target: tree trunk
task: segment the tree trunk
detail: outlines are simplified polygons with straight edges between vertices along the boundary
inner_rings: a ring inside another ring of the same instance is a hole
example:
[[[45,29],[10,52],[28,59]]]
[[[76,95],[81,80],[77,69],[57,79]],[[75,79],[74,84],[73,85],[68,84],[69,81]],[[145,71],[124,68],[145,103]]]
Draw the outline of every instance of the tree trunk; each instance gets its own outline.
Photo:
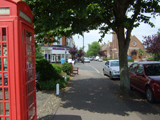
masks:
[[[122,27],[120,27],[117,34],[118,38],[119,49],[119,53],[120,67],[120,86],[121,94],[125,95],[129,95],[127,94],[130,93],[130,86],[129,73],[128,68],[127,53],[130,41],[130,37],[130,35],[128,32],[127,36],[129,36],[129,37],[127,37],[125,38],[124,32],[124,28]]]

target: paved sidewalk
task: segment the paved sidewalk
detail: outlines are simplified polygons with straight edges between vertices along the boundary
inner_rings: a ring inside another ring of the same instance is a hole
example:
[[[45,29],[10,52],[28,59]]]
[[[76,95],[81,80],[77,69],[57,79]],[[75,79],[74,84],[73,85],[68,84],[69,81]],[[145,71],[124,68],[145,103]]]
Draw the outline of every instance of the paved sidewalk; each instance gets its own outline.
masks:
[[[36,95],[37,99],[37,119],[40,120],[51,120],[55,114],[58,108],[61,101],[62,96],[64,95],[64,89],[60,91],[60,95],[58,96],[57,96],[55,91],[37,91]]]
[[[101,75],[96,72],[80,71],[78,75],[73,78],[69,83],[61,103],[60,102],[60,106],[57,111],[56,114],[52,120],[150,120],[154,118],[154,120],[159,120],[160,118],[160,114],[147,103],[143,101],[137,101],[138,98],[135,96],[131,96],[128,98],[123,98],[119,93],[120,89],[119,85],[116,84],[112,81]]]
[[[65,90],[62,90],[60,95],[58,98],[55,94],[55,91],[51,92],[40,92],[42,91],[37,92],[37,112],[39,120],[118,120],[150,120],[154,118],[154,120],[159,120],[160,118],[160,113],[154,109],[147,103],[138,99],[136,96],[132,96],[128,98],[124,98],[121,96],[119,94],[120,87],[112,81],[108,79],[104,76],[95,72],[81,71],[80,69],[79,74],[80,75],[75,75],[75,77],[69,81],[69,82]]]

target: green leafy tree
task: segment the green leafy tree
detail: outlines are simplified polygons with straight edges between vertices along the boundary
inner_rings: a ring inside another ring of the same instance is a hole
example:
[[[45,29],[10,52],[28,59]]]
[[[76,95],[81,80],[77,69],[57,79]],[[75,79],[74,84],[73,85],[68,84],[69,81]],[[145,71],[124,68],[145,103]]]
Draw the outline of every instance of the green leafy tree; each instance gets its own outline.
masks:
[[[95,41],[96,42],[92,42],[92,44],[88,44],[88,48],[87,55],[90,56],[97,56],[98,53],[96,52],[100,50],[100,46],[99,42]]]
[[[35,46],[35,58],[38,59],[43,59],[44,57],[41,51],[41,46],[37,44]]]
[[[130,90],[130,83],[128,70],[127,53],[130,41],[131,31],[132,33],[133,28],[137,27],[143,22],[149,24],[152,28],[154,25],[150,20],[149,14],[144,13],[151,13],[151,15],[156,16],[156,12],[159,12],[160,10],[159,0],[23,0],[28,3],[34,15],[34,19],[35,33],[44,36],[47,34],[51,34],[51,36],[69,36],[74,34],[78,34],[83,35],[84,32],[88,32],[89,30],[100,29],[102,39],[111,29],[117,34],[118,40],[119,49],[120,71],[120,85],[121,91],[125,92]],[[129,15],[126,13],[131,13]]]
[[[147,52],[143,51],[145,50],[139,49],[138,53],[140,56],[140,58]]]

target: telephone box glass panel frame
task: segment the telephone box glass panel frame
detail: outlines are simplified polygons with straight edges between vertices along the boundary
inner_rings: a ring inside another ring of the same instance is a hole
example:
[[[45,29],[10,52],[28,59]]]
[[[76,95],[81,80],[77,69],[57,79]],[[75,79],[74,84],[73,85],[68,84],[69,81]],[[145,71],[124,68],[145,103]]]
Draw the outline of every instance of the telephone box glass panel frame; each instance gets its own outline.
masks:
[[[8,53],[7,55],[8,51],[8,27],[0,27],[0,119],[3,120],[9,120],[10,118],[10,114],[9,103],[10,105],[9,99],[10,101],[9,94],[9,79],[8,74],[9,76],[8,71]]]

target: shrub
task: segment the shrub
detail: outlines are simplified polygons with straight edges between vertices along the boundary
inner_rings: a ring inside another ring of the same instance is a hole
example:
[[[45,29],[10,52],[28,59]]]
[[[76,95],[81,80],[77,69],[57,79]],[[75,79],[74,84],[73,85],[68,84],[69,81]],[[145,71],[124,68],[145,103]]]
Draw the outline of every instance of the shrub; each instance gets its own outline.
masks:
[[[45,81],[39,81],[40,90],[55,90],[56,88],[56,80],[52,79],[51,80]]]
[[[36,58],[36,72],[40,73],[39,74],[39,78],[38,81],[40,89],[41,90],[55,90],[56,88],[56,84],[59,83],[60,87],[60,89],[65,87],[65,86],[68,82],[68,81],[70,78],[71,77],[67,76],[67,81],[63,80],[65,79],[59,74],[63,73],[64,74],[62,70],[61,72],[61,67],[58,65],[52,65],[45,59],[39,59],[37,60]],[[72,70],[71,64],[67,65],[71,67],[71,72]]]
[[[68,77],[67,75],[67,81],[71,80],[70,79],[69,75]]]
[[[41,60],[36,61],[36,72],[39,72],[39,81],[47,81],[52,79],[53,78],[56,80],[62,78],[62,76],[58,74],[54,67],[45,59],[41,59]]]
[[[61,66],[54,64],[51,65],[54,67],[57,72],[57,73],[61,73],[62,68],[61,67]]]
[[[53,79],[46,81],[41,81],[39,82],[40,90],[56,90],[56,86],[57,82],[59,85],[59,89],[65,88],[65,87],[67,84],[70,78],[71,77],[67,76],[67,80],[65,82],[64,78],[62,79],[55,80]]]
[[[70,75],[72,72],[72,67],[70,63],[63,63],[62,66],[62,71],[67,73],[67,75]]]
[[[119,60],[117,59],[107,58],[103,58],[104,61],[111,60]]]
[[[103,58],[104,62],[105,61],[109,60],[107,58]]]
[[[152,59],[150,60],[154,61],[154,57],[150,57],[146,59]]]
[[[128,62],[134,62],[134,59],[127,59]]]
[[[39,59],[37,60],[36,61],[36,72],[37,72],[39,73],[39,77],[38,81],[40,89],[41,90],[53,90],[55,89],[55,85],[58,79],[63,80],[63,78],[50,63],[45,59]]]

